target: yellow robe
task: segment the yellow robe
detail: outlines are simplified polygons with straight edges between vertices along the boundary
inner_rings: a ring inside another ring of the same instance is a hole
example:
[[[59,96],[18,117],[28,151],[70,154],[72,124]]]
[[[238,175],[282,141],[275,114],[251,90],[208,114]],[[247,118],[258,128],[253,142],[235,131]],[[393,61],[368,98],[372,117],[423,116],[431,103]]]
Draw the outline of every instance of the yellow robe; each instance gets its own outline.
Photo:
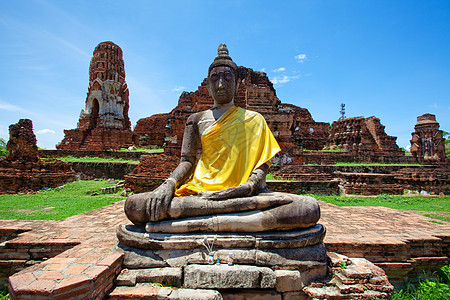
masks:
[[[201,137],[202,148],[202,152],[194,172],[193,176],[190,181],[182,186],[175,192],[175,196],[182,196],[195,195],[204,190],[211,191],[217,191],[232,187],[238,186],[246,182],[253,171],[271,159],[281,149],[273,136],[263,116],[256,112],[250,111],[235,106],[231,106],[221,117],[205,130]]]

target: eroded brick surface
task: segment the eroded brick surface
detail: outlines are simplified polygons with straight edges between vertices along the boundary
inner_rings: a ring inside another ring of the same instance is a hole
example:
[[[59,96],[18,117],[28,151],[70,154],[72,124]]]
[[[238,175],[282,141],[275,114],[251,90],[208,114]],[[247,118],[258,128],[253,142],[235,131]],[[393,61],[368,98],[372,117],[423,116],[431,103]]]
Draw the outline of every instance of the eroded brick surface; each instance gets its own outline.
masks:
[[[61,161],[43,161],[39,159],[35,135],[33,131],[32,121],[28,119],[21,119],[17,124],[13,124],[9,126],[10,136],[7,146],[9,153],[6,158],[0,158],[0,194],[31,193],[46,187],[55,187],[71,181],[75,180],[76,176],[68,163]]]

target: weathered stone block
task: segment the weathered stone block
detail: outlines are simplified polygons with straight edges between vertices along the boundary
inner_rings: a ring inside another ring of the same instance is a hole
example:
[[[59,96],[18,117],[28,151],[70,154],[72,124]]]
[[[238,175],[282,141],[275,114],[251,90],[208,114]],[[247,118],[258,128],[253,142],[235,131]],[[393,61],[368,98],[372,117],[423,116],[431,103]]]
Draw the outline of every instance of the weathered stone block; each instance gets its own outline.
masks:
[[[169,267],[165,268],[157,268],[136,270],[136,281],[140,283],[160,283],[165,286],[181,287],[182,283],[182,272],[181,268],[172,268]]]
[[[123,269],[119,275],[117,276],[115,281],[117,285],[122,286],[135,286],[136,284],[136,277],[135,270],[133,270]]]
[[[281,292],[296,291],[300,290],[303,286],[303,284],[301,280],[300,272],[299,271],[289,270],[277,270],[273,273],[275,273],[276,279],[276,291]]]
[[[172,289],[169,293],[164,296],[164,291],[167,288],[162,288],[158,293],[158,299],[179,300],[219,300],[223,299],[222,295],[218,291],[214,290],[200,289]]]
[[[308,295],[301,291],[297,291],[299,292],[289,292],[283,293],[283,300],[307,300],[309,299]]]
[[[269,291],[261,290],[234,290],[232,291],[226,291],[222,292],[222,296],[224,300],[257,300],[261,299],[268,300],[279,300],[283,299],[281,294],[273,290],[267,290]]]
[[[226,265],[188,265],[185,269],[184,285],[188,288],[215,288],[219,289],[236,288],[275,288],[276,278],[274,273],[270,268],[262,267],[239,265],[230,266]]]
[[[182,284],[182,272],[181,268],[161,268],[139,269],[125,269],[117,276],[116,281],[117,285],[128,286],[133,286],[137,283],[159,283],[165,286],[169,286],[180,287]]]

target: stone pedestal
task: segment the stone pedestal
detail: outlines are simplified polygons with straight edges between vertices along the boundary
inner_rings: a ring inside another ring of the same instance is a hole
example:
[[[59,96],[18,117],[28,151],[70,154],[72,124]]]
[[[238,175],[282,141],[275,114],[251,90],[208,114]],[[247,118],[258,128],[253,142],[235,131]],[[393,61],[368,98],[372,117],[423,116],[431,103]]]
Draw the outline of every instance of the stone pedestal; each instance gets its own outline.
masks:
[[[116,298],[121,299],[120,293],[137,287],[141,288],[152,283],[160,283],[165,286],[178,287],[193,290],[210,291],[208,295],[204,294],[205,299],[246,299],[250,297],[281,299],[285,293],[288,299],[301,299],[306,296],[301,290],[311,282],[326,277],[328,268],[326,251],[323,242],[326,231],[322,225],[318,224],[313,227],[305,230],[256,233],[225,233],[204,235],[199,233],[183,234],[147,233],[142,226],[122,225],[117,226],[118,250],[124,253],[123,272],[115,279],[118,286]],[[206,237],[211,245],[214,239],[213,252],[209,253],[202,243]],[[228,266],[228,259],[231,255],[234,264]],[[208,261],[210,254],[214,257],[212,263]],[[220,291],[219,297],[213,291]]]

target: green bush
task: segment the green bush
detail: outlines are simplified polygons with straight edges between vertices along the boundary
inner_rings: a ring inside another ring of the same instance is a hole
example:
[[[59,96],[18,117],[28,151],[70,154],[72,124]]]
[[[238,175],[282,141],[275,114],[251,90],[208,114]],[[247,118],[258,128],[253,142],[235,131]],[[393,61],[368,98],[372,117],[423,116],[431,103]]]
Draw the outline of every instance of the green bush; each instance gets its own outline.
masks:
[[[6,147],[7,143],[3,138],[0,138],[0,156],[5,156],[9,153],[8,152]]]
[[[450,265],[446,265],[439,270],[438,275],[438,281],[427,280],[420,282],[417,288],[412,284],[409,289],[406,290],[394,291],[392,299],[395,300],[413,300],[417,299],[424,300],[450,300],[450,277]]]

